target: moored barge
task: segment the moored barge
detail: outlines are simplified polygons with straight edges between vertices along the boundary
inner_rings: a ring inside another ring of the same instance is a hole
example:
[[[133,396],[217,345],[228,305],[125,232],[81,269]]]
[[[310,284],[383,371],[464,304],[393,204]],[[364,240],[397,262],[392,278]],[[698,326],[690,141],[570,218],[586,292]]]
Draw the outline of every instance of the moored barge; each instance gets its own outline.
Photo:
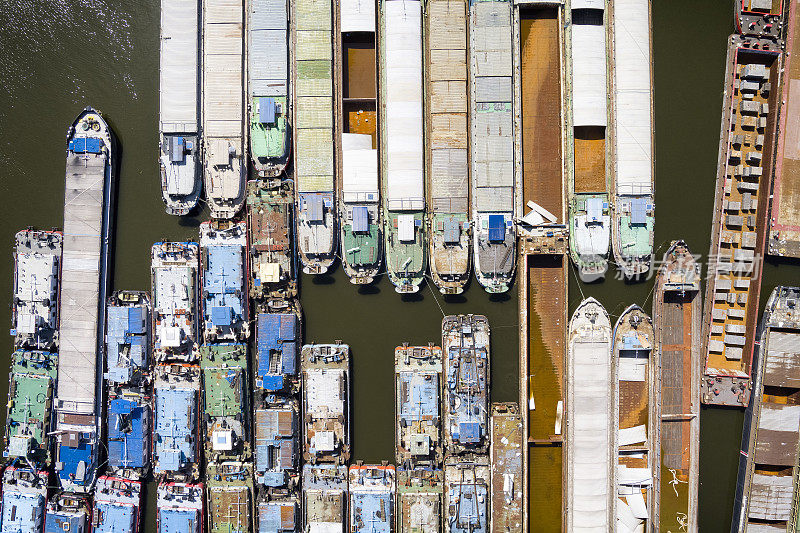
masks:
[[[98,480],[94,496],[94,506],[92,524],[94,533],[136,533],[140,532],[141,520],[142,492],[141,482],[112,476],[103,476]]]
[[[105,340],[105,349],[106,369],[103,378],[109,387],[120,386],[142,386],[147,379],[150,370],[151,330],[151,307],[149,294],[142,291],[116,291],[108,301]]]
[[[157,491],[157,533],[202,533],[204,529],[205,512],[204,499],[204,484],[195,484],[171,482],[160,482]]]
[[[254,371],[256,391],[266,394],[273,394],[281,392],[295,392],[299,386],[298,379],[298,369],[299,339],[302,326],[299,315],[295,313],[259,313],[256,318],[256,327],[257,331],[255,367]]]
[[[297,531],[301,519],[299,511],[299,502],[297,496],[291,495],[265,501],[260,501],[257,506],[257,518],[256,531],[259,533],[277,533]]]
[[[206,484],[207,504],[207,533],[250,533],[253,529],[254,503],[254,495],[252,463],[237,461],[227,461],[219,463],[208,463],[206,470],[208,480]]]
[[[523,425],[518,404],[514,403],[493,403],[492,408],[490,431],[490,457],[491,475],[490,490],[491,512],[490,528],[493,533],[522,533],[524,507],[523,509]]]
[[[349,533],[391,533],[393,529],[395,506],[394,502],[395,494],[395,467],[391,465],[363,465],[359,463],[349,467]]]
[[[489,533],[490,511],[489,506],[490,492],[489,488],[490,472],[488,456],[469,454],[465,456],[449,456],[445,462],[445,480],[443,530],[452,533]]]
[[[87,496],[65,492],[59,492],[48,502],[46,511],[44,533],[87,533],[92,529],[90,521],[91,511]]]
[[[318,465],[305,464],[303,468],[302,481],[302,501],[303,523],[308,531],[324,531],[332,533],[338,533],[347,531],[348,470],[347,466],[330,464]]]
[[[436,468],[407,469],[403,467],[397,467],[397,488],[396,533],[438,533],[442,530],[444,477],[443,470]]]
[[[201,382],[201,370],[197,365],[181,364],[157,365],[154,372],[155,422],[153,439],[154,445],[154,474],[159,475],[165,474],[176,480],[186,481],[195,479],[199,476],[200,462],[199,406]]]
[[[271,489],[280,489],[285,488],[291,491],[297,487],[299,479],[299,444],[300,434],[299,403],[296,399],[270,395],[256,408],[254,415],[255,473],[257,483]]]
[[[14,466],[7,466],[3,472],[2,495],[2,529],[11,532],[26,532],[35,533],[44,531],[45,513],[48,485],[48,472]]]

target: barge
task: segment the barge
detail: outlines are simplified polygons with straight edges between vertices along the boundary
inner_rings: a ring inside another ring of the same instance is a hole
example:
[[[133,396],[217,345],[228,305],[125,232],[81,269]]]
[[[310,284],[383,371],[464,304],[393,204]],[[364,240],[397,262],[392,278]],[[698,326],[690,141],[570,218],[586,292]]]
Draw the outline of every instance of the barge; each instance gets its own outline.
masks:
[[[87,496],[70,493],[62,492],[57,494],[47,503],[45,519],[44,533],[87,533],[93,528],[90,521],[91,511]],[[23,528],[17,531],[25,531]]]
[[[299,403],[296,399],[270,395],[261,402],[254,412],[255,473],[257,483],[267,488],[267,492],[276,492],[280,489],[291,491],[297,487],[299,482],[299,446],[300,434]]]
[[[276,533],[293,532],[299,529],[300,522],[299,503],[297,497],[293,495],[265,501],[259,501],[257,508],[257,518],[256,531],[259,533]]]
[[[159,162],[162,198],[165,204],[167,213],[173,215],[188,215],[196,206],[202,191],[202,179],[200,171],[200,149],[198,87],[201,83],[199,63],[200,51],[200,32],[199,23],[201,17],[199,0],[169,0],[161,3],[160,32],[159,103]]]
[[[231,219],[244,205],[247,165],[245,136],[246,106],[244,100],[244,74],[242,70],[245,43],[243,34],[244,14],[244,0],[202,0],[202,84],[200,92],[202,100],[202,144],[203,172],[206,197],[212,218]]]
[[[748,404],[751,388],[751,371],[755,340],[770,191],[770,177],[772,173],[778,97],[781,78],[782,61],[779,52],[748,48],[748,43],[733,35],[729,42],[724,94],[717,180],[709,257],[713,258],[706,290],[703,319],[703,345],[705,365],[701,389],[702,402],[707,404],[744,407]]]
[[[289,62],[288,40],[289,32],[289,8],[287,0],[257,0],[247,4],[247,41],[248,115],[251,161],[259,177],[272,178],[280,176],[287,164],[291,150],[289,117],[290,113]]]
[[[440,347],[432,346],[409,346],[405,344],[395,349],[395,413],[396,419],[395,452],[397,464],[410,470],[419,467],[434,468],[440,466],[443,459],[443,445],[441,437],[441,427],[440,398],[442,367],[442,352]]]
[[[98,481],[94,496],[94,505],[92,525],[94,533],[138,533],[141,529],[141,523],[142,491],[141,482],[113,476],[103,476]]]
[[[107,319],[105,337],[105,350],[106,370],[103,377],[108,387],[125,386],[142,386],[149,378],[150,369],[151,331],[151,306],[149,294],[142,291],[117,291],[110,298],[107,307]]]
[[[442,324],[442,342],[444,362],[443,405],[443,430],[445,450],[449,455],[469,452],[485,453],[488,449],[489,387],[490,368],[489,339],[489,323],[484,315],[452,315],[444,318]]]
[[[247,220],[249,259],[249,296],[257,301],[256,308],[263,307],[271,311],[281,311],[290,306],[290,300],[298,295],[297,274],[297,259],[295,253],[294,226],[294,189],[292,180],[275,178],[248,182],[247,189]]]
[[[515,197],[515,148],[513,90],[512,1],[507,0],[479,0],[469,2],[469,57],[471,176],[471,210],[473,233],[473,249],[476,278],[488,293],[502,293],[508,291],[513,282],[516,254]]]
[[[302,481],[302,497],[303,523],[308,531],[325,531],[335,533],[347,531],[348,475],[348,466],[331,464],[321,465],[304,464],[303,468]]]
[[[731,532],[762,531],[789,531],[796,525],[799,492],[797,485],[800,432],[800,327],[799,288],[779,286],[773,290],[766,305],[759,333],[757,365],[755,371],[752,401],[746,410],[739,465],[738,479]]]
[[[26,229],[15,234],[14,255],[14,278],[11,333],[14,337],[14,345],[19,348],[56,351],[58,344],[58,330],[59,284],[63,238],[61,232]]]
[[[204,499],[204,484],[196,484],[169,482],[162,482],[158,484],[157,495],[157,533],[203,533],[204,529],[205,512]]]
[[[395,476],[395,467],[391,465],[363,465],[359,463],[349,467],[349,533],[392,533],[394,520]]]
[[[350,457],[351,450],[350,359],[349,346],[338,341],[334,344],[313,344],[303,346],[301,353],[302,392],[303,434],[303,457],[305,462],[333,462],[337,464],[346,464]]]
[[[44,471],[38,471],[34,469],[18,467],[13,465],[5,468],[2,479],[2,529],[11,532],[25,532],[36,533],[44,531],[46,505],[48,486],[48,473]]]
[[[340,179],[337,185],[339,213],[340,253],[343,267],[351,282],[358,285],[371,283],[379,273],[383,258],[379,197],[376,53],[376,2],[362,2],[358,0],[345,0],[338,4],[337,61],[338,96],[337,101],[337,168]]]
[[[333,101],[334,93],[332,52],[333,9],[332,2],[325,0],[300,0],[291,3],[293,65],[292,82],[295,93],[293,123],[294,161],[298,252],[304,272],[308,274],[325,274],[333,264],[336,252],[334,180],[334,118]]]
[[[196,365],[182,364],[156,365],[154,373],[155,420],[153,440],[154,444],[153,470],[157,477],[179,481],[190,481],[198,478],[200,470],[200,417],[199,410],[201,379],[201,369]]]
[[[699,490],[701,346],[699,342],[701,326],[702,298],[700,293],[701,277],[700,267],[683,241],[674,241],[664,256],[657,278],[653,302],[653,317],[656,345],[660,362],[655,401],[658,413],[654,422],[658,433],[656,440],[661,446],[655,446],[652,517],[653,529],[661,531],[670,530],[675,531],[685,525],[687,532],[698,531],[698,494]]]
[[[159,363],[170,360],[193,362],[199,358],[198,345],[200,341],[199,332],[198,302],[199,264],[199,248],[196,242],[160,242],[154,244],[151,250],[151,279],[153,302],[153,359]]]
[[[395,532],[400,533],[439,533],[442,529],[442,509],[444,482],[443,470],[436,468],[407,469],[403,467],[397,467],[397,503]]]
[[[492,533],[523,533],[523,505],[523,422],[517,403],[493,403],[492,408],[490,434],[490,455],[491,477],[490,489],[491,515],[490,525]]]
[[[259,313],[256,318],[257,337],[256,342],[257,356],[255,362],[256,366],[254,370],[256,390],[263,394],[272,394],[284,392],[295,393],[299,387],[298,372],[299,338],[302,328],[302,324],[299,315],[294,313]]]
[[[614,327],[613,359],[612,364],[615,368],[617,394],[616,407],[618,418],[615,447],[616,487],[616,531],[631,532],[652,530],[652,513],[654,504],[653,475],[656,468],[653,459],[658,447],[655,418],[657,406],[656,397],[656,371],[659,367],[658,351],[654,349],[655,336],[651,319],[637,305],[631,305],[621,314]]]
[[[608,111],[608,66],[606,40],[608,18],[604,1],[572,0],[565,11],[565,41],[568,78],[566,90],[567,95],[568,131],[567,158],[570,255],[582,281],[590,282],[602,279],[606,273],[610,242],[611,209],[609,202],[608,175],[610,166],[607,161],[609,149],[607,141]]]
[[[568,331],[568,350],[566,376],[567,437],[564,500],[566,530],[571,531],[584,528],[610,531],[616,528],[617,463],[616,448],[618,421],[615,379],[616,371],[612,356],[612,329],[607,312],[597,300],[588,297],[578,306],[571,318]]]
[[[490,493],[489,487],[490,473],[489,458],[484,455],[474,455],[470,454],[466,456],[448,456],[445,462],[445,478],[443,530],[452,533],[489,533],[490,513],[489,505]]]
[[[253,531],[254,499],[253,474],[252,463],[237,461],[227,461],[219,463],[208,463],[206,469],[207,481],[206,485],[207,505],[207,533],[249,533]]]
[[[153,416],[152,398],[149,391],[123,389],[108,395],[107,401],[107,465],[109,471],[123,477],[133,480],[145,478],[149,472],[151,463]]]
[[[427,3],[424,36],[425,56],[425,124],[428,140],[425,145],[426,190],[428,207],[428,241],[431,280],[442,294],[461,294],[469,280],[471,260],[471,228],[469,200],[468,126],[467,49],[467,0],[433,0]]]
[[[418,292],[426,272],[427,258],[425,239],[426,234],[423,149],[423,101],[422,2],[418,0],[380,0],[378,4],[379,12],[379,59],[380,117],[381,195],[385,258],[389,278],[398,293],[407,294]]]
[[[655,216],[653,99],[650,0],[615,0],[611,5],[611,35],[613,54],[611,104],[611,137],[613,144],[613,168],[611,174],[611,191],[614,195],[612,203],[612,245],[614,260],[625,277],[637,279],[646,274],[650,268],[653,253]]]

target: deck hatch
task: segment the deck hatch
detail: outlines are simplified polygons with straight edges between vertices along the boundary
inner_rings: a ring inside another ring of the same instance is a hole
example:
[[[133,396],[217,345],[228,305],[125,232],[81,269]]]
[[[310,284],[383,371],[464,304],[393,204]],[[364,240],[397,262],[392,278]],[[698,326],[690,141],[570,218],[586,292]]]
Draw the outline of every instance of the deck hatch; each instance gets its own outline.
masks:
[[[262,124],[274,124],[276,120],[276,103],[274,98],[270,97],[260,97],[258,100],[259,122]]]
[[[647,199],[643,198],[633,198],[631,205],[631,224],[636,225],[646,225]]]
[[[355,206],[353,209],[353,221],[352,230],[355,232],[367,232],[369,229],[369,217],[368,208],[365,206]]]
[[[501,242],[505,240],[505,224],[503,215],[495,214],[489,216],[488,237],[489,241]]]

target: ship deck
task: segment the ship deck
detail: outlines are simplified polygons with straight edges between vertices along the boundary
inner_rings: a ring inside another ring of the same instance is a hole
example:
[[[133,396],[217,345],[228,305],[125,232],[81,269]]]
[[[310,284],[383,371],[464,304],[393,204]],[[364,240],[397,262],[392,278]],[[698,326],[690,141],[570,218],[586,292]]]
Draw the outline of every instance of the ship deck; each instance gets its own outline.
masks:
[[[520,481],[524,478],[523,471],[523,424],[518,405],[514,404],[494,404],[491,420],[491,532],[502,533],[514,531],[522,531],[523,517],[523,487]],[[544,524],[540,523],[537,516],[536,523],[536,530],[545,530]]]
[[[252,502],[253,498],[253,488],[250,481],[240,481],[240,479],[250,480],[252,475],[252,467],[246,463],[224,463],[220,465],[207,465],[207,471],[208,483],[207,487],[208,501],[208,513],[209,533],[245,533],[251,531],[252,527],[251,522],[253,514]],[[222,480],[214,479],[221,474]],[[227,476],[228,473],[235,473],[235,476]]]
[[[207,433],[205,447],[207,456],[215,456],[222,451],[222,455],[233,454],[246,459],[249,447],[249,436],[247,431],[249,415],[247,403],[248,389],[246,382],[247,367],[246,346],[241,344],[227,345],[205,345],[200,348],[203,380],[204,415],[207,421]],[[218,431],[224,435],[226,430],[232,431],[232,436],[224,437],[225,443],[218,443],[216,435]],[[225,429],[221,430],[216,422],[224,420]],[[243,450],[239,443],[243,443]]]

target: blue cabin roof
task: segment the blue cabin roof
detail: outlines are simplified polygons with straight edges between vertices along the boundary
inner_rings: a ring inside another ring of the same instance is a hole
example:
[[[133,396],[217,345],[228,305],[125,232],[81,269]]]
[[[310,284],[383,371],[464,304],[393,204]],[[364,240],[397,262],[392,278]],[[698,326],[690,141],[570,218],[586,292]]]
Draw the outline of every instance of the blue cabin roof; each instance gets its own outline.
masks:
[[[449,501],[458,501],[459,505],[455,506],[456,512],[450,514],[448,527],[449,533],[487,533],[486,517],[487,509],[487,491],[485,485],[458,484],[449,489]]]
[[[484,348],[466,348],[451,347],[447,356],[451,362],[448,366],[447,385],[449,395],[458,398],[450,427],[453,440],[462,444],[469,445],[480,444],[487,434],[486,427],[488,419],[487,411],[488,405],[486,377],[486,352]],[[485,361],[483,367],[479,368],[478,364],[481,360]],[[453,364],[454,359],[459,361],[458,365]]]
[[[145,440],[151,437],[144,434],[144,427],[150,416],[150,407],[131,400],[119,398],[111,400],[108,405],[108,464],[114,468],[143,468],[149,465],[149,455]]]
[[[388,533],[391,531],[392,515],[390,493],[373,493],[351,492],[350,533]]]
[[[76,153],[90,153],[97,154],[101,153],[102,141],[100,138],[94,137],[78,137],[70,140],[69,145],[69,150]]]
[[[297,461],[297,444],[298,440],[294,438],[297,432],[296,414],[291,407],[256,410],[255,424],[256,468],[258,474],[259,482],[269,487],[280,487],[285,485],[288,480],[287,471],[294,469]]]
[[[401,395],[400,416],[407,421],[418,421],[426,417],[438,416],[439,410],[439,398],[438,381],[435,379],[425,379],[425,375],[419,373],[407,372],[401,372],[399,376],[401,390],[408,392],[405,394]]]
[[[288,501],[261,502],[258,507],[258,533],[280,533],[295,532],[297,525],[297,506],[296,502]]]
[[[490,214],[488,224],[488,241],[503,241],[505,238],[505,225],[504,216],[499,214]]]
[[[353,215],[352,232],[364,232],[369,231],[369,216],[368,207],[364,206],[354,206],[353,209]]]
[[[197,401],[197,394],[195,390],[182,389],[172,390],[156,388],[155,454],[158,463],[155,469],[157,473],[181,470],[187,463],[195,462],[195,432]]]
[[[88,434],[84,434],[76,445],[72,446],[65,444],[60,444],[58,450],[58,461],[63,466],[58,472],[59,479],[63,481],[73,483],[79,485],[88,484],[93,481],[95,464],[93,459],[94,451],[91,442],[92,435]]]
[[[298,352],[297,339],[297,332],[299,328],[299,322],[296,314],[276,314],[260,313],[257,317],[257,337],[258,369],[256,379],[256,386],[269,391],[277,391],[284,388],[284,376],[295,376],[297,372],[297,356]]]
[[[128,505],[119,505],[108,502],[100,502],[95,504],[95,513],[99,513],[98,521],[93,530],[94,533],[138,533],[136,526],[136,518],[137,510],[134,506]]]
[[[119,306],[110,306],[107,313],[108,321],[106,336],[107,358],[108,371],[105,378],[118,383],[129,383],[135,371],[141,369],[146,369],[148,365],[148,318],[146,309],[142,306],[127,307]]]
[[[86,533],[87,529],[87,517],[86,513],[82,511],[78,512],[65,512],[48,510],[46,514],[45,527],[44,533]]]
[[[230,327],[232,323],[242,320],[244,316],[243,305],[243,279],[242,256],[243,248],[238,245],[213,245],[207,247],[207,265],[203,275],[204,303],[204,318],[207,323],[207,327]]]
[[[44,517],[45,499],[43,495],[17,492],[4,487],[2,514],[2,533],[34,533],[41,531]]]
[[[199,533],[200,529],[201,518],[197,510],[159,509],[158,526],[158,533]]]

